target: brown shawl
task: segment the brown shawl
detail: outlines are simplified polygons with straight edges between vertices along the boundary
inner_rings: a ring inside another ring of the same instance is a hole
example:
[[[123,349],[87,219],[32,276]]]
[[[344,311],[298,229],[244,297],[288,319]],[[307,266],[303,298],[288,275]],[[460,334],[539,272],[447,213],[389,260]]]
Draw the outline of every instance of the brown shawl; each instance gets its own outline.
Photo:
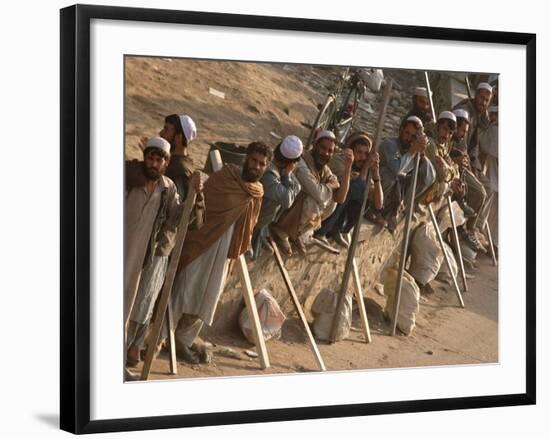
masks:
[[[180,270],[202,254],[222,236],[233,223],[235,223],[228,254],[228,258],[236,258],[249,248],[252,232],[259,215],[263,193],[263,185],[259,182],[245,182],[241,176],[241,170],[238,166],[231,164],[226,164],[221,170],[211,175],[205,184],[203,193],[205,201],[206,219],[204,225],[198,230],[188,230],[184,244],[179,265]]]
[[[292,206],[282,214],[276,225],[278,229],[279,229],[288,235],[292,240],[296,240],[303,232],[300,228],[303,221],[304,212],[303,211],[305,199],[309,196],[303,189],[296,198]],[[331,174],[330,170],[325,164],[320,172],[317,170],[314,159],[310,151],[304,152],[302,157],[312,175],[317,183],[325,183]],[[319,219],[314,218],[311,225],[315,226]]]

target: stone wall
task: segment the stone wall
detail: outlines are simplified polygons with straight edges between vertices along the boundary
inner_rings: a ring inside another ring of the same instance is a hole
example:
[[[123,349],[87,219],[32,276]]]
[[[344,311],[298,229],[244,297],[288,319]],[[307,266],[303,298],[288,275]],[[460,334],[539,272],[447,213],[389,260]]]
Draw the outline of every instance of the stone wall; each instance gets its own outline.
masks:
[[[308,249],[308,255],[286,258],[285,264],[296,292],[307,316],[311,318],[310,309],[315,298],[322,288],[328,287],[338,292],[341,283],[347,254],[344,250],[337,256],[312,244]],[[392,254],[398,247],[404,221],[402,221],[393,235],[379,226],[368,223],[362,225],[356,255],[363,292],[371,290],[380,277],[381,273]],[[285,314],[294,312],[293,305],[273,256],[264,253],[258,260],[247,262],[254,292],[266,287],[275,298]],[[239,313],[244,305],[242,297],[242,287],[236,268],[230,274],[216,312],[216,316],[213,326],[209,329],[205,328],[205,332],[219,333],[236,327]],[[350,288],[354,287],[350,279]]]

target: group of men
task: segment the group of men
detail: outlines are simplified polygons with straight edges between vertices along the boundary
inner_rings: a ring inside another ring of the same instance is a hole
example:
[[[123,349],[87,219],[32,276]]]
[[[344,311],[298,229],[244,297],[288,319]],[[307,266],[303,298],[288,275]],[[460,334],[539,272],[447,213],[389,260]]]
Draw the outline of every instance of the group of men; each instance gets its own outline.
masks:
[[[197,136],[197,127],[190,116],[174,114],[167,116],[159,135],[143,141],[143,160],[126,161],[125,319],[126,367],[136,366],[143,357],[155,304],[162,287],[183,210],[183,204],[191,187],[196,196],[170,297],[177,356],[190,363],[208,362],[212,356],[198,336],[204,324],[212,324],[228,271],[228,261],[246,253],[255,259],[263,252],[272,253],[269,236],[286,256],[307,253],[307,245],[312,238],[345,247],[350,246],[349,233],[364,218],[393,232],[409,198],[416,155],[420,156],[416,197],[417,203],[429,203],[449,193],[458,202],[468,220],[461,233],[471,247],[479,251],[482,246],[476,236],[476,220],[485,204],[488,191],[496,191],[498,145],[496,108],[489,106],[494,91],[490,84],[479,83],[474,99],[462,101],[453,111],[442,111],[434,122],[429,115],[429,102],[426,89],[419,87],[414,90],[413,109],[403,119],[397,137],[384,139],[377,153],[368,133],[359,130],[350,134],[343,145],[338,145],[335,134],[324,129],[317,133],[312,144],[305,147],[296,135],[288,135],[274,149],[260,141],[249,143],[243,165],[227,164],[209,176],[196,170],[188,152],[189,146]],[[360,209],[366,195],[368,203],[362,219]],[[126,379],[133,379],[133,375],[126,369]]]

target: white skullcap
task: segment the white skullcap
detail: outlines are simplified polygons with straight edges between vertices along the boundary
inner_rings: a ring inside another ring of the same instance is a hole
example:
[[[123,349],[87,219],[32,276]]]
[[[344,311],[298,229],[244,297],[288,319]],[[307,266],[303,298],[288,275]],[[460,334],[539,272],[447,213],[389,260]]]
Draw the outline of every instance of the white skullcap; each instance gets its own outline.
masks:
[[[427,89],[424,87],[416,87],[414,90],[413,95],[415,96],[419,96],[428,97]]]
[[[145,149],[150,148],[155,148],[159,149],[163,151],[168,155],[170,155],[170,144],[166,140],[161,137],[156,136],[149,139],[148,140]]]
[[[197,137],[197,131],[195,123],[192,118],[187,115],[180,115],[179,117],[182,129],[186,139],[188,145]]]
[[[486,90],[492,93],[492,86],[489,84],[485,82],[478,83],[477,90]]]
[[[467,111],[463,109],[457,109],[453,111],[453,112],[457,118],[462,118],[468,121],[469,123],[469,115]]]
[[[438,119],[438,120],[445,119],[451,120],[455,122],[456,124],[456,116],[453,112],[449,111],[443,111],[439,114]]]
[[[498,107],[497,105],[493,105],[488,107],[488,112],[491,113],[498,113]]]
[[[336,141],[336,137],[334,133],[332,131],[326,130],[321,130],[317,135],[315,139],[315,143],[316,142],[321,139],[326,138]]]
[[[411,115],[405,120],[408,121],[413,122],[423,127],[423,123],[422,123],[421,119],[416,116]]]
[[[303,151],[303,145],[301,140],[297,136],[293,135],[288,135],[290,136],[285,137],[281,143],[280,147],[280,151],[283,156],[288,159],[296,159],[300,157]]]

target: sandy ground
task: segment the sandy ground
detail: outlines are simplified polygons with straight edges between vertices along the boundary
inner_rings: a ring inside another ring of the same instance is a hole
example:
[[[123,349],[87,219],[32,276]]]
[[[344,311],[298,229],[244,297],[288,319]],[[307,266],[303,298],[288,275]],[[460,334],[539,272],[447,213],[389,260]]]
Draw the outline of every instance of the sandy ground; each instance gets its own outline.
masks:
[[[469,291],[463,294],[465,309],[460,309],[454,290],[448,285],[434,280],[435,294],[421,298],[420,309],[414,330],[411,336],[398,335],[394,337],[390,336],[390,323],[385,321],[381,313],[386,299],[375,292],[369,292],[366,298],[367,310],[373,342],[367,344],[361,331],[358,315],[354,315],[353,328],[348,339],[331,345],[319,344],[321,355],[328,371],[466,364],[498,362],[498,315],[497,270],[488,256],[481,256],[478,261],[478,270],[470,272],[475,278],[468,280]],[[310,372],[318,370],[298,318],[290,315],[284,325],[281,340],[268,340],[267,345],[271,366],[268,370],[260,370],[258,359],[248,357],[245,351],[254,349],[237,330],[233,333],[208,339],[214,346],[214,361],[208,365],[191,365],[178,360],[178,375],[170,375],[167,354],[163,352],[153,363],[150,379],[173,379],[189,377],[226,376],[304,372]],[[140,365],[132,371],[139,372]]]
[[[327,89],[319,85],[321,78],[326,81],[332,75],[332,69],[319,67],[235,62],[223,62],[137,57],[127,57],[125,63],[126,92],[125,109],[125,152],[128,159],[141,158],[141,152],[137,145],[141,136],[149,137],[157,134],[162,127],[165,116],[175,113],[191,115],[197,125],[198,138],[190,147],[190,154],[198,166],[203,166],[210,143],[218,141],[246,144],[259,139],[274,147],[285,135],[294,134],[304,139],[309,135],[310,125],[317,113],[317,106],[327,94]],[[214,93],[222,92],[224,97],[211,93],[212,88]]]

